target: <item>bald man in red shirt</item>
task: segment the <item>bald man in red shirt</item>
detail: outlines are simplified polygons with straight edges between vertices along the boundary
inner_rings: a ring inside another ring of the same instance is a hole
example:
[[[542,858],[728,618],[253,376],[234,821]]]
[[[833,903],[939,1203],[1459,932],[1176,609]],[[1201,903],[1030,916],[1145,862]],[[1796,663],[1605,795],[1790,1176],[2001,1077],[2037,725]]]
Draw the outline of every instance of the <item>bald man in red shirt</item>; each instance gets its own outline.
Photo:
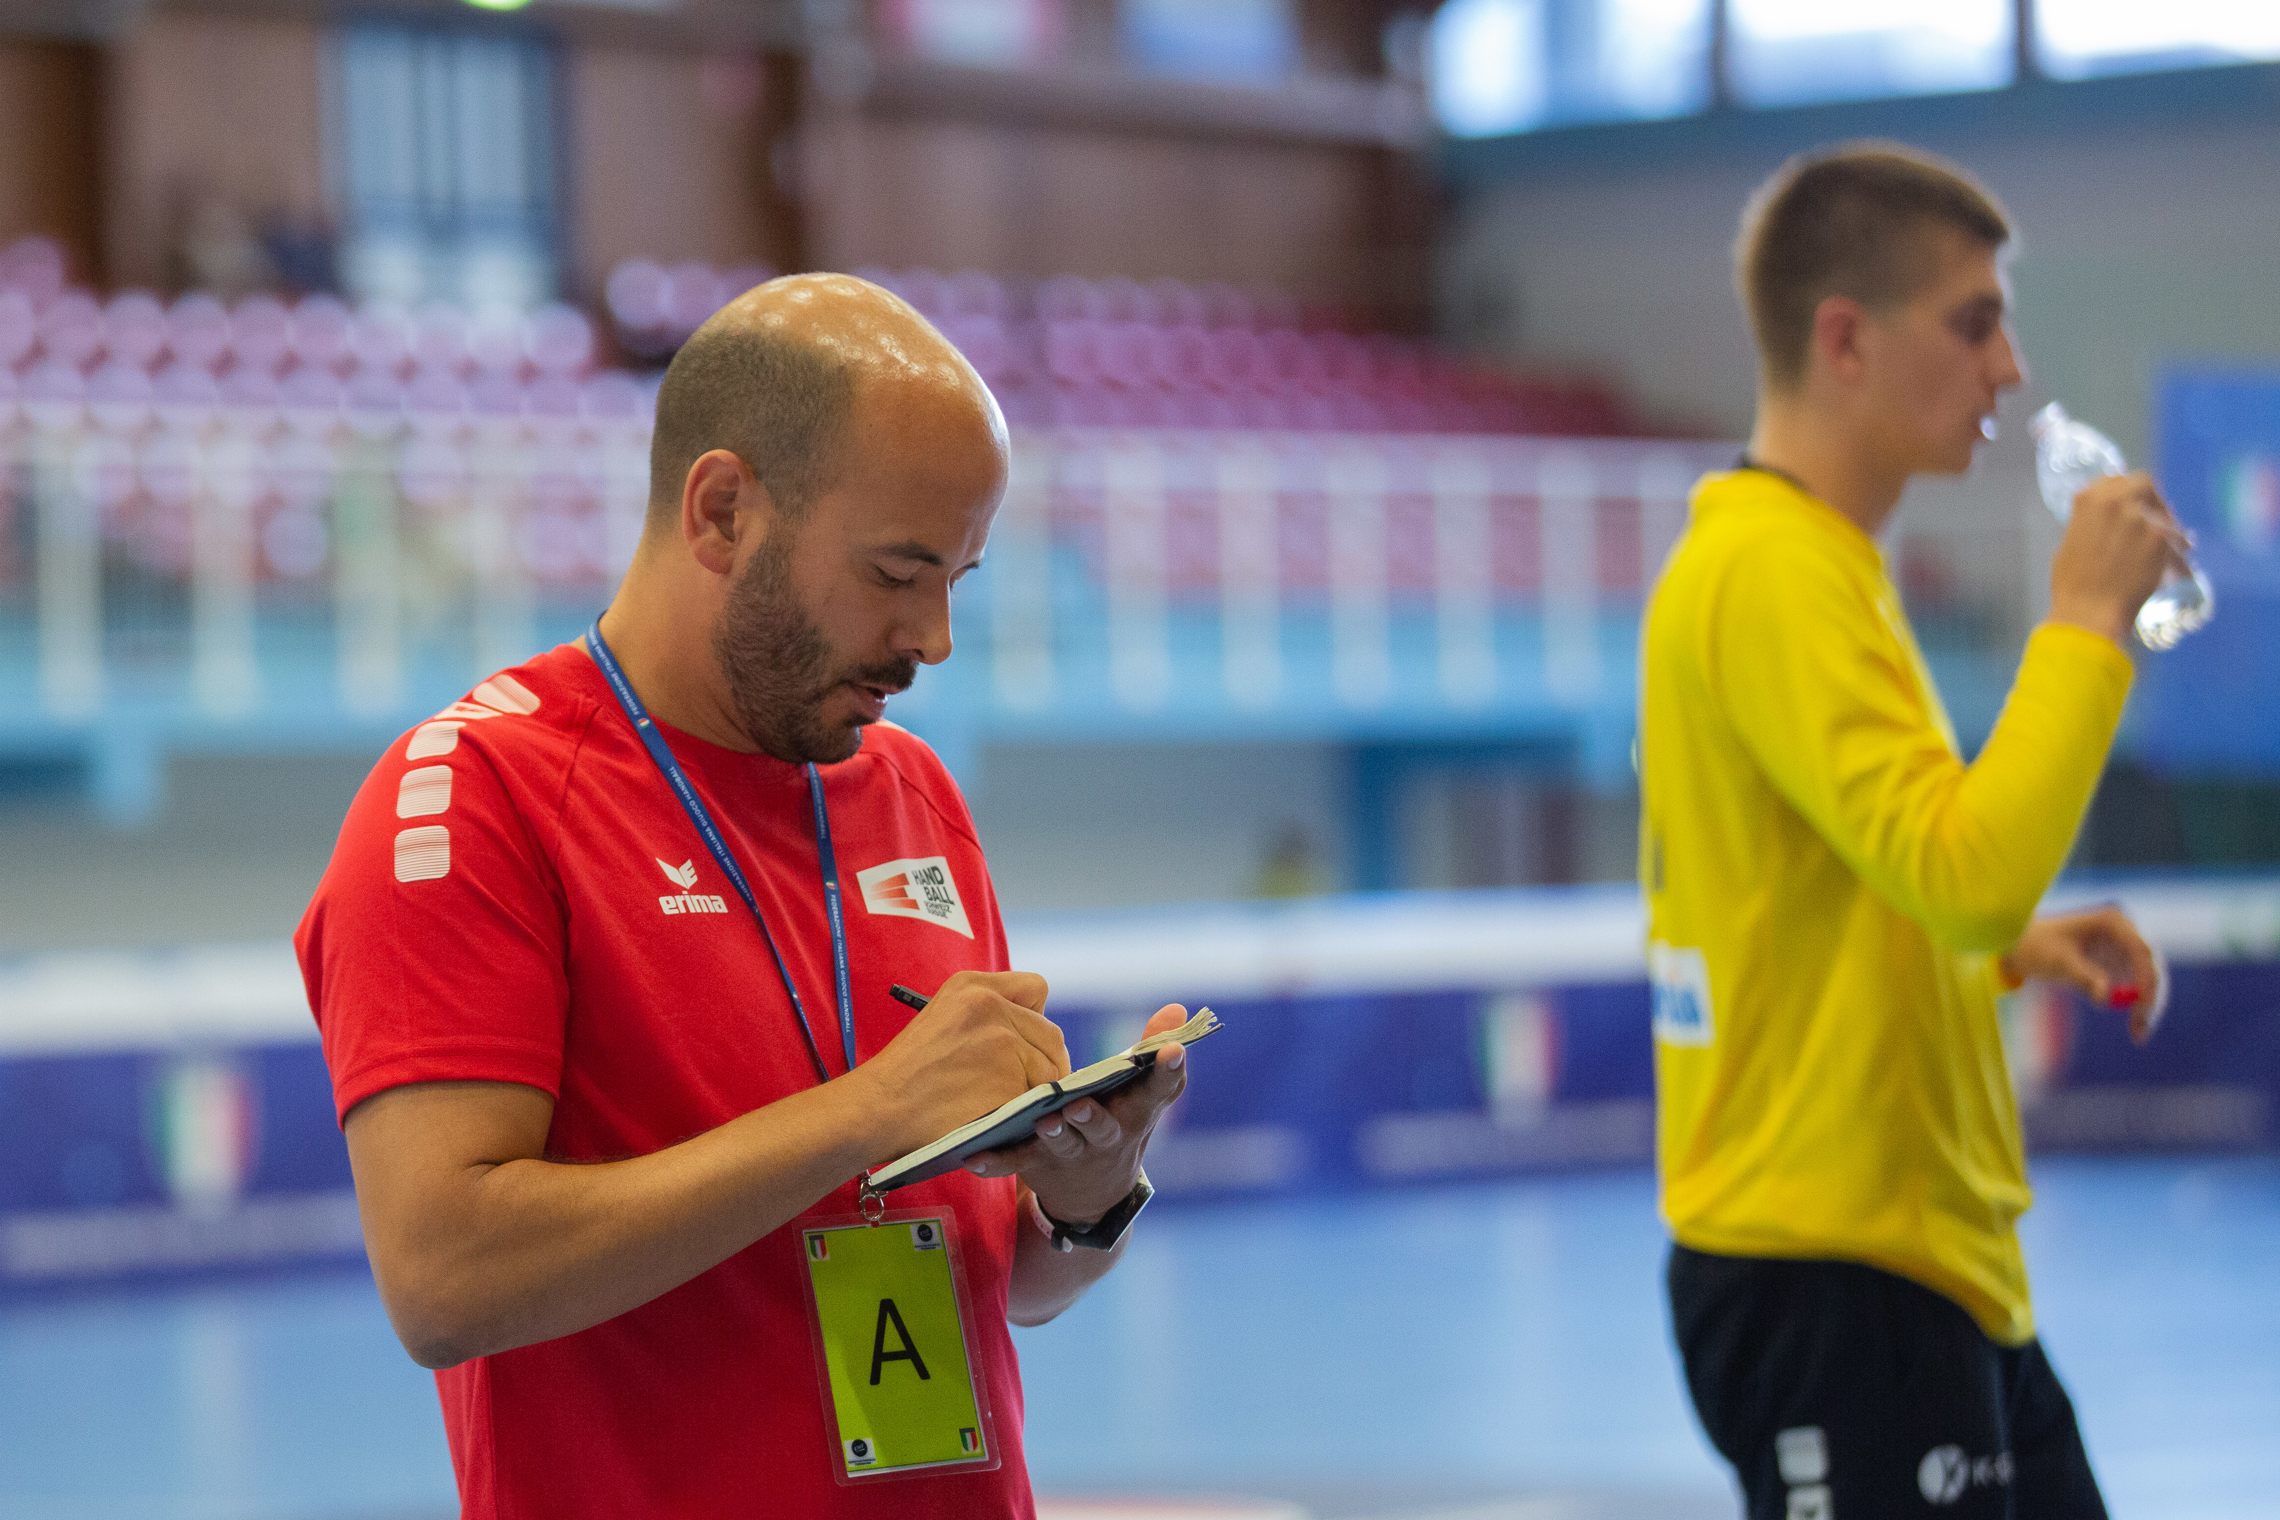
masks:
[[[1177,1045],[1142,1082],[1040,1121],[1034,1139],[868,1205],[890,1223],[866,1231],[857,1177],[1070,1068],[1041,978],[1012,971],[983,852],[957,787],[927,745],[882,719],[889,697],[950,653],[950,588],[978,564],[1009,470],[1003,417],[973,369],[917,313],[875,285],[809,275],[758,286],[710,320],[676,357],[659,394],[647,531],[622,587],[589,636],[496,675],[391,747],[359,795],[296,941],[347,1137],[375,1280],[405,1347],[436,1375],[466,1517],[1030,1516],[1018,1368],[1006,1325],[1048,1321],[1113,1265],[1148,1187],[1139,1163],[1151,1129],[1186,1079]],[[921,1012],[889,995],[895,983],[932,995]]]

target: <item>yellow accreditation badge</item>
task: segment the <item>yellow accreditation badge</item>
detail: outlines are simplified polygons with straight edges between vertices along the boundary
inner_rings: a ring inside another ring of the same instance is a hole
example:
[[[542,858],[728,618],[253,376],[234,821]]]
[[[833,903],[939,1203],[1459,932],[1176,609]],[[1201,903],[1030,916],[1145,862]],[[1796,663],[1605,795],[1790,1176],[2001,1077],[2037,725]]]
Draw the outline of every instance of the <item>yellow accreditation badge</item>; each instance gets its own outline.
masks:
[[[944,1468],[991,1469],[1000,1465],[987,1402],[972,1363],[962,1274],[948,1214],[892,1213],[877,1223],[819,1224],[801,1230],[811,1292],[816,1343],[835,1428],[834,1477],[843,1483]]]

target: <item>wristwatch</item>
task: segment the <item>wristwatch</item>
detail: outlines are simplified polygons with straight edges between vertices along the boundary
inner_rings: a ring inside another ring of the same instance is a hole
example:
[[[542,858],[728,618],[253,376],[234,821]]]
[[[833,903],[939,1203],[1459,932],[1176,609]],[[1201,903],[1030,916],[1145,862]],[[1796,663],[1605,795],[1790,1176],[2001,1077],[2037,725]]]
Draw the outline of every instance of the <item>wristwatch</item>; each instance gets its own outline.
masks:
[[[1066,1252],[1077,1246],[1103,1250],[1111,1249],[1119,1243],[1135,1218],[1153,1195],[1153,1188],[1143,1169],[1139,1172],[1133,1187],[1126,1197],[1092,1225],[1082,1227],[1068,1224],[1047,1214],[1033,1191],[1030,1195],[1030,1206],[1034,1221],[1056,1250]]]

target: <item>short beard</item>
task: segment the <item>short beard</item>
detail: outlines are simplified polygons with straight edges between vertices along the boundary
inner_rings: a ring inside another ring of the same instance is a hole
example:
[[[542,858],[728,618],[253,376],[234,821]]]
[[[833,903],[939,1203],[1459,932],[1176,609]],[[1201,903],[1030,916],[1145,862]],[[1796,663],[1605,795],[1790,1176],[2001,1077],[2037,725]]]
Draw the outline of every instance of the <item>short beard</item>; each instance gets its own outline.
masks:
[[[832,764],[851,758],[861,748],[863,720],[841,726],[827,723],[821,710],[844,683],[855,682],[899,692],[915,678],[915,662],[908,659],[833,673],[829,644],[800,609],[791,584],[792,533],[771,534],[733,585],[712,633],[713,654],[727,685],[730,704],[740,730],[764,752],[794,763]]]

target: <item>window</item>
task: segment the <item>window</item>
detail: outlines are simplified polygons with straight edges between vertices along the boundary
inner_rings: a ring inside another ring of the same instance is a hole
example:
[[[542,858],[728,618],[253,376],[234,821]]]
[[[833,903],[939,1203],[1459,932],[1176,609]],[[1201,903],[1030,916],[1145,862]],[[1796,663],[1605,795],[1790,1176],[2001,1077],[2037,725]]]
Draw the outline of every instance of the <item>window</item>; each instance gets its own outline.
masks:
[[[991,68],[1038,67],[1055,61],[1062,49],[1066,20],[1060,0],[883,0],[873,13],[885,39],[901,51],[941,62]]]
[[[2020,24],[2028,26],[2034,70],[2056,79],[2280,61],[2280,0],[1721,0],[1446,0],[1423,26],[1427,85],[1441,129],[1455,138],[1491,136],[1573,124],[1683,116],[1706,110],[1715,98],[1746,107],[1773,107],[1998,89],[2017,83],[2021,64]]]
[[[437,298],[477,309],[530,308],[553,294],[557,269],[553,139],[553,60],[544,45],[528,40],[389,26],[357,26],[342,32],[336,50],[333,97],[340,197],[349,221],[343,273],[352,296],[410,304]]]
[[[1445,130],[1456,136],[1482,136],[1552,125],[1676,116],[1698,111],[1709,105],[1710,0],[1452,0],[1435,18],[1428,46],[1433,105]]]
[[[1436,15],[1429,41],[1429,73],[1435,111],[1445,131],[1457,137],[1479,137],[1526,130],[1543,124],[1546,92],[1541,41],[1541,0],[1452,0]]]
[[[1275,84],[1297,70],[1300,50],[1297,20],[1291,0],[1120,0],[1117,12],[1121,46],[1127,59],[1143,71],[1244,83]]]
[[[2016,71],[2012,0],[1854,0],[1840,7],[1823,0],[1730,0],[1730,60],[1735,98],[1740,104],[1764,106],[1987,89],[2010,83]]]
[[[2160,0],[2039,0],[2037,11],[2037,55],[2041,68],[2052,77],[2067,78],[2280,59],[2280,4],[2270,0]]]

